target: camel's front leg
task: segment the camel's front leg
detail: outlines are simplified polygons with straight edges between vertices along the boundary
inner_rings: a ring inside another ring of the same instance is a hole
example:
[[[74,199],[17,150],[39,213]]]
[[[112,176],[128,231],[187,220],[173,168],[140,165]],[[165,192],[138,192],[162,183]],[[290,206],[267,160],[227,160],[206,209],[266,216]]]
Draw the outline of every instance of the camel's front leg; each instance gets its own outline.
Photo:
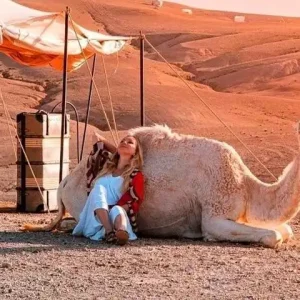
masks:
[[[261,243],[268,247],[275,248],[279,247],[282,243],[282,237],[279,231],[274,230],[252,227],[247,225],[241,224],[235,222],[230,220],[222,219],[215,217],[209,218],[203,218],[202,223],[202,229],[204,238],[211,240],[239,242],[248,242]]]
[[[282,236],[283,242],[287,242],[294,237],[294,235],[291,226],[287,224],[283,224],[278,226],[273,226],[266,224],[265,226],[260,224],[259,223],[258,227],[261,228],[269,229],[279,231]],[[254,226],[256,225],[248,224],[250,226]]]
[[[282,236],[284,242],[288,242],[290,240],[294,237],[293,231],[290,225],[286,224],[283,224],[275,228],[275,230],[280,232]]]

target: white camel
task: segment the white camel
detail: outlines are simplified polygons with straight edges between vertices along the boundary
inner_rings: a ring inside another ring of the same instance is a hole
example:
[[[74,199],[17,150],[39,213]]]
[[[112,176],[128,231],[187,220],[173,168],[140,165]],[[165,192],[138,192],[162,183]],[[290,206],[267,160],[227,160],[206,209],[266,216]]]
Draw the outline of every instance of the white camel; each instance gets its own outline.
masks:
[[[146,180],[145,200],[141,207],[138,220],[139,231],[142,236],[161,237],[203,238],[209,241],[256,242],[272,248],[279,247],[281,243],[290,239],[293,235],[291,227],[287,224],[298,212],[300,208],[300,171],[299,164],[300,154],[287,166],[277,182],[271,184],[263,183],[252,174],[234,148],[225,143],[210,139],[173,133],[168,127],[156,125],[152,127],[143,127],[134,129],[129,132],[140,140],[143,148],[145,161],[143,170]],[[36,226],[36,230],[52,230],[61,220],[63,216],[63,205],[72,216],[77,220],[87,198],[86,189],[86,160],[84,160],[60,184],[58,195],[59,214],[51,224],[43,227]]]

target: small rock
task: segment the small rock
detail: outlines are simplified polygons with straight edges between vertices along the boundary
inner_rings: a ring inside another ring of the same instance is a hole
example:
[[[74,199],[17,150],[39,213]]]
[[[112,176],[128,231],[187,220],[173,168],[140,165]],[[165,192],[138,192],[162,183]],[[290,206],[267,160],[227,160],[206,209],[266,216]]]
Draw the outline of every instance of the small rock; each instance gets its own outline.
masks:
[[[7,70],[3,72],[2,73],[2,77],[5,78],[11,78],[11,75],[9,71]]]
[[[36,91],[43,92],[44,91],[44,87],[39,85],[37,85],[34,87]]]
[[[9,263],[5,262],[1,264],[1,268],[10,268],[13,266]]]

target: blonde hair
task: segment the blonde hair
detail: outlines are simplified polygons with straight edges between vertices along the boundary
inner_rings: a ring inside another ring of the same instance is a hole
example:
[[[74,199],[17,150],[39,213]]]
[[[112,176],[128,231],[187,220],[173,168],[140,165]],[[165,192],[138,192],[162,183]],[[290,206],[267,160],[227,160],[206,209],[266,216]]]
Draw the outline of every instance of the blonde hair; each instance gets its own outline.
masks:
[[[143,156],[142,149],[141,145],[139,141],[135,136],[134,138],[136,141],[136,151],[135,155],[131,158],[130,162],[125,168],[122,174],[121,175],[124,179],[122,187],[122,193],[124,193],[128,190],[131,178],[130,177],[130,176],[135,169],[141,170],[143,165]],[[94,182],[99,178],[108,174],[111,174],[117,169],[118,163],[120,156],[118,152],[116,151],[106,162],[96,178]]]

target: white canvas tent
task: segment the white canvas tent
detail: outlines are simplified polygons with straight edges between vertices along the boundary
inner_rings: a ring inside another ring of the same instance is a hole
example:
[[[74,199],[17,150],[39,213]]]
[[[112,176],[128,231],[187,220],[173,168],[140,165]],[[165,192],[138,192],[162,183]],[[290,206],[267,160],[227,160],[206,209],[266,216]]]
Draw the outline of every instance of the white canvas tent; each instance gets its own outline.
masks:
[[[38,67],[50,66],[58,70],[63,70],[62,110],[61,127],[60,180],[62,179],[65,125],[67,97],[67,72],[73,71],[79,68],[92,56],[97,53],[108,55],[115,53],[121,50],[130,38],[124,37],[103,35],[103,34],[85,29],[74,22],[69,10],[51,13],[35,10],[21,5],[10,0],[1,0],[0,17],[0,51],[19,63],[29,66],[40,66]],[[96,87],[93,74],[91,72],[91,84],[88,105],[89,111],[91,96],[91,87]],[[83,143],[84,146],[85,135],[88,121],[88,111],[86,115]],[[103,111],[107,120],[108,120],[105,111]]]
[[[63,70],[65,19],[65,12],[52,13],[35,10],[21,5],[10,0],[1,0],[0,19],[0,52],[2,52],[20,63],[30,66],[50,66],[59,70]],[[80,67],[84,62],[85,58],[87,59],[95,53],[112,54],[122,49],[126,42],[130,38],[104,35],[96,32],[85,29],[69,19],[68,34],[68,71],[72,71]]]

